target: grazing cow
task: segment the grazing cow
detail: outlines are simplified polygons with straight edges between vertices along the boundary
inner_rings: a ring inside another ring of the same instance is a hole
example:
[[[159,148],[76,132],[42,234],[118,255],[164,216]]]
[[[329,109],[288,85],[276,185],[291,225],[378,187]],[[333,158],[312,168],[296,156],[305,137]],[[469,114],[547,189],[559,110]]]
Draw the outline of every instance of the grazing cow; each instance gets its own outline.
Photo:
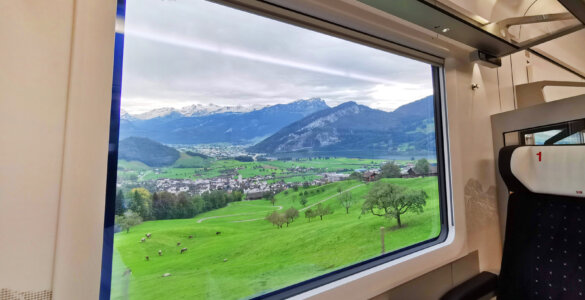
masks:
[[[151,233],[147,233],[146,236],[146,237],[150,239],[151,237]]]
[[[162,250],[159,250],[158,253],[159,256],[162,256]]]
[[[146,240],[147,239],[143,238],[142,237],[141,242],[145,242]]]
[[[149,256],[147,256],[145,257],[146,261],[149,261]]]
[[[191,235],[190,234],[188,238],[191,239],[194,237]]]
[[[129,268],[128,268],[124,271],[123,276],[131,275],[132,273],[131,269]]]
[[[188,250],[187,248],[182,248],[180,252],[180,254],[182,254]]]
[[[216,235],[220,235],[222,233],[220,232],[216,232]]]
[[[162,275],[162,277],[166,277],[171,276],[171,273],[166,273]]]
[[[223,261],[226,262],[229,260],[226,258],[225,257]]]
[[[177,242],[177,246],[180,246],[181,244],[181,242]]]

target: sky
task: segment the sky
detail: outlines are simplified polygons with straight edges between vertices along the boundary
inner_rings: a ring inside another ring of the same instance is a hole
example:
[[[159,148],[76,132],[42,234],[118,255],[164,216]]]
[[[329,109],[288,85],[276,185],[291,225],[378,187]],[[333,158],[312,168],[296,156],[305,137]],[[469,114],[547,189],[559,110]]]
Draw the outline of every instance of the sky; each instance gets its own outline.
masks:
[[[132,114],[142,113],[156,108],[169,107],[179,108],[194,104],[212,104],[224,106],[247,105],[270,105],[293,102],[300,99],[321,98],[332,107],[350,100],[373,108],[391,111],[402,105],[432,94],[431,65],[270,19],[202,0],[128,0],[126,6],[125,35],[122,92],[122,109]]]

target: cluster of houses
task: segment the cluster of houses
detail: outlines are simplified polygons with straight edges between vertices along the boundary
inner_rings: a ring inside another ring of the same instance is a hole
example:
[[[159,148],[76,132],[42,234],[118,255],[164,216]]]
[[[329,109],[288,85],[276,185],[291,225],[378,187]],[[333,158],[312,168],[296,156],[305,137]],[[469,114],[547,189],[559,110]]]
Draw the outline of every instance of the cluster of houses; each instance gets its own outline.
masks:
[[[239,190],[244,191],[248,200],[260,199],[265,197],[267,193],[276,193],[291,188],[301,183],[285,183],[284,180],[276,181],[277,177],[274,174],[244,178],[240,175],[236,177],[234,174],[229,173],[214,178],[193,180],[191,179],[159,179],[151,181],[155,190],[160,191],[165,191],[176,194],[184,192],[191,194],[200,194],[211,191],[218,190],[228,191]],[[309,185],[319,185],[346,180],[350,177],[349,172],[342,173],[334,172],[327,172],[325,173],[320,173],[318,178],[308,182]],[[401,167],[401,178],[411,178],[425,176],[437,176],[437,165],[430,165],[428,174],[419,174],[415,169],[413,164],[407,164]],[[380,168],[372,169],[355,169],[354,172],[360,173],[363,181],[368,182],[379,179],[381,172]],[[297,168],[288,171],[298,173],[304,171],[315,171],[311,168]]]
[[[249,191],[258,191],[263,194],[269,191],[275,192],[283,190],[292,186],[292,184],[286,184],[283,182],[268,183],[275,177],[271,175],[263,176],[257,176],[249,178],[243,178],[239,175],[237,179],[232,176],[226,175],[222,175],[214,178],[193,180],[189,179],[158,179],[154,181],[154,188],[158,191],[165,191],[176,194],[182,192],[186,192],[190,194],[200,194],[211,191],[218,190],[230,191],[237,190],[242,190],[246,193]]]
[[[438,172],[437,171],[437,165],[429,165],[429,173],[420,173],[415,170],[414,164],[407,164],[403,167],[401,167],[401,178],[413,178],[431,176],[437,176]],[[362,180],[368,182],[374,181],[378,179],[381,173],[381,169],[370,169],[369,170],[363,169],[356,169],[355,171],[362,174]]]

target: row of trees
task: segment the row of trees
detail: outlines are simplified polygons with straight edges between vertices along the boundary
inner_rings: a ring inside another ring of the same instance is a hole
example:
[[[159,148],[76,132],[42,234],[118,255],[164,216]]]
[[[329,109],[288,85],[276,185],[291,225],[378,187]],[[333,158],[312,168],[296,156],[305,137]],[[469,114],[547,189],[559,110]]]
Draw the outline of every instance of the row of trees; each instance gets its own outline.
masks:
[[[295,218],[298,218],[299,214],[298,210],[292,207],[291,207],[282,213],[275,211],[267,215],[265,219],[271,223],[278,228],[282,228],[282,227],[285,223],[287,226],[294,221]]]
[[[330,206],[325,206],[320,203],[319,203],[315,209],[309,208],[305,211],[305,216],[309,221],[310,222],[312,218],[320,217],[320,220],[323,220],[323,216],[328,215],[333,213],[333,211]]]
[[[223,191],[216,191],[206,192],[201,195],[192,196],[186,193],[173,194],[165,191],[152,193],[144,188],[134,188],[125,195],[122,191],[118,191],[116,199],[116,215],[120,216],[124,216],[126,211],[129,210],[135,213],[144,220],[156,220],[171,219],[190,218],[198,214],[208,211],[224,207],[229,203],[242,200],[243,194],[241,191],[234,191],[230,193]]]
[[[282,228],[284,224],[288,227],[295,219],[299,217],[299,212],[295,207],[291,207],[284,212],[274,211],[264,218],[278,228]],[[314,208],[309,208],[305,210],[304,215],[310,222],[312,218],[320,217],[321,220],[323,220],[323,216],[328,215],[334,213],[330,206],[325,206],[320,203]]]
[[[418,214],[422,213],[428,197],[425,191],[410,189],[406,187],[381,181],[374,184],[365,197],[365,201],[362,205],[362,214],[372,214],[376,216],[385,217],[389,219],[396,219],[399,228],[402,227],[401,215],[409,212]],[[270,222],[278,228],[282,228],[284,224],[289,225],[293,220],[299,216],[299,211],[292,207],[282,213],[275,211],[266,216],[266,220]],[[324,216],[328,215],[333,213],[333,209],[320,203],[317,206],[306,209],[303,213],[309,222],[314,218],[319,217],[322,221]],[[339,189],[340,194],[337,198],[341,207],[345,208],[347,214],[349,214],[349,209],[357,202],[350,191],[341,192]]]

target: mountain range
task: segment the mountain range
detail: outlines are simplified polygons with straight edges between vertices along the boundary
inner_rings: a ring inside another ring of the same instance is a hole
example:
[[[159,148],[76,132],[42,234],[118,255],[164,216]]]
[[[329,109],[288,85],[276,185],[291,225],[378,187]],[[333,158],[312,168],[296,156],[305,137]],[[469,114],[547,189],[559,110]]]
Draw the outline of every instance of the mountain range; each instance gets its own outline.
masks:
[[[435,151],[433,96],[429,96],[402,106],[391,112],[382,111],[352,102],[346,102],[335,107],[329,107],[321,98],[315,98],[253,109],[237,107],[218,109],[214,106],[193,106],[181,109],[161,109],[149,112],[147,119],[146,114],[133,116],[128,114],[121,114],[120,139],[136,136],[147,137],[163,144],[200,144],[211,143],[254,144],[247,150],[256,153],[264,153],[275,156],[335,156],[358,157],[394,155],[417,155]]]
[[[242,105],[234,106],[221,106],[213,104],[209,104],[205,105],[201,104],[195,104],[183,107],[179,109],[168,107],[154,109],[143,113],[132,115],[122,109],[120,118],[128,120],[145,120],[162,117],[196,117],[224,113],[245,113],[261,109],[268,106],[261,105],[241,106]]]
[[[122,113],[121,118],[120,135],[121,139],[132,136],[138,136],[147,137],[165,144],[194,144],[217,143],[248,144],[256,142],[273,134],[280,129],[289,124],[299,120],[315,112],[330,108],[320,97],[306,100],[301,100],[286,104],[279,104],[260,108],[256,107],[235,107],[204,111],[194,110],[188,113],[186,109],[177,110],[169,109],[152,111],[148,113],[148,119],[145,114],[136,116]]]
[[[353,102],[347,102],[332,108],[326,109],[312,114],[283,128],[271,136],[247,149],[252,152],[284,156],[302,154],[314,156],[322,156],[333,155],[355,157],[376,156],[394,154],[414,155],[418,152],[435,151],[433,103],[433,97],[429,96],[420,100],[404,105],[392,112],[387,112],[370,108]]]

